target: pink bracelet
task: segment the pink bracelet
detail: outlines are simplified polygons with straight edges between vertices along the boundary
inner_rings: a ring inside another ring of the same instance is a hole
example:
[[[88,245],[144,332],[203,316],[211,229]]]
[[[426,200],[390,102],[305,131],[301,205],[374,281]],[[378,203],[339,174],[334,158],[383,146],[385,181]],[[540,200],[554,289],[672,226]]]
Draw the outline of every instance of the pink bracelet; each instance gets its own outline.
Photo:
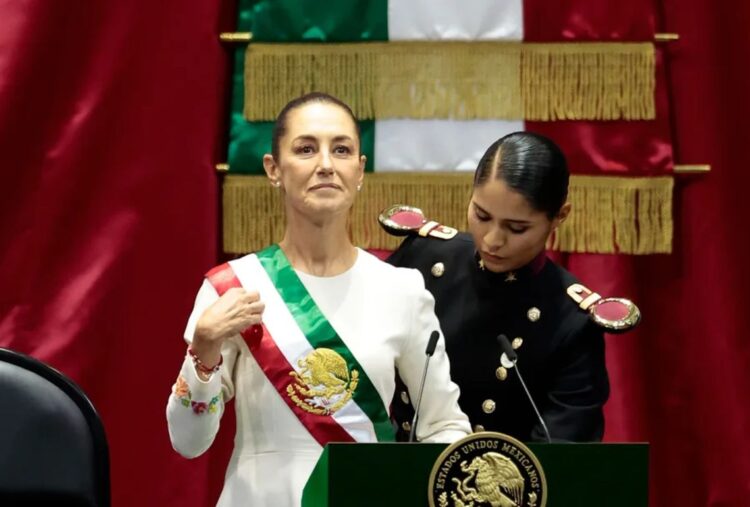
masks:
[[[214,367],[210,368],[205,365],[194,352],[190,347],[187,351],[190,356],[197,370],[205,374],[212,374],[218,372],[223,362],[223,356],[220,356],[220,360]]]

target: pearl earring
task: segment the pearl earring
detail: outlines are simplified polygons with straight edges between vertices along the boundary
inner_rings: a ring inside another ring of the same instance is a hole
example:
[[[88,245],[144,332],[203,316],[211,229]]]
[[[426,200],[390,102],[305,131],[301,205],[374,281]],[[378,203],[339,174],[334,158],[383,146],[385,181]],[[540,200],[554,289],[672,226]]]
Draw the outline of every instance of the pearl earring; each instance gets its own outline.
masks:
[[[362,184],[358,184],[357,187],[357,191],[361,191],[362,187]]]

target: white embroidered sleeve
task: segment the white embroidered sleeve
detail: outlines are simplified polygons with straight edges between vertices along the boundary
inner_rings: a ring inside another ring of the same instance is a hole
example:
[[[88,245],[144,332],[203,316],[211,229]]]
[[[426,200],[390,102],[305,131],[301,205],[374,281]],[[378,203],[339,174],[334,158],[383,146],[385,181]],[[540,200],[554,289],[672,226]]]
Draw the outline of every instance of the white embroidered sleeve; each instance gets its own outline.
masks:
[[[235,339],[229,339],[222,347],[222,365],[219,372],[212,375],[208,381],[200,380],[191,357],[186,354],[178,377],[168,401],[166,411],[170,439],[173,447],[177,452],[188,458],[197,457],[206,451],[212,443],[219,429],[220,419],[224,409],[224,403],[234,396],[234,366],[238,351]],[[204,280],[196,298],[196,302],[185,331],[185,340],[189,346],[192,341],[197,320],[209,305],[219,298],[211,284]]]
[[[459,388],[450,378],[450,367],[440,326],[434,311],[434,298],[425,288],[421,274],[415,270],[409,270],[414,278],[414,283],[410,285],[410,292],[414,292],[410,299],[414,304],[410,335],[403,345],[402,352],[397,365],[400,374],[409,391],[411,399],[416,403],[426,356],[425,351],[429,337],[433,330],[440,330],[440,338],[433,356],[430,361],[419,413],[416,436],[419,441],[450,443],[463,437],[471,432],[469,421],[458,405]]]

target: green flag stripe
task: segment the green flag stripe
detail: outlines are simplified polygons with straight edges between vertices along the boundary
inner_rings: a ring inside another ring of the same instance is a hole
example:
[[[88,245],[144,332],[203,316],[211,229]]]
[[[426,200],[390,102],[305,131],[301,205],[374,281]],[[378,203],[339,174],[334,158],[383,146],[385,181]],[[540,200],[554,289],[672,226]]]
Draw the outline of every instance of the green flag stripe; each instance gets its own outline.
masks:
[[[237,30],[241,32],[253,32],[253,42],[332,42],[383,41],[388,39],[387,12],[388,0],[328,0],[322,9],[319,0],[240,0],[238,7],[238,17]],[[227,158],[231,173],[263,175],[262,156],[270,152],[273,122],[249,122],[243,117],[244,97],[244,46],[235,51],[230,120],[230,137]],[[359,122],[361,134],[361,151],[367,158],[366,171],[371,172],[375,166],[374,151],[375,123],[371,120]]]
[[[284,253],[278,245],[272,245],[256,254],[262,266],[274,284],[303,333],[313,348],[328,348],[335,351],[344,358],[350,371],[356,369],[359,373],[359,383],[353,395],[353,399],[372,421],[378,441],[393,441],[394,437],[391,423],[385,405],[365,371],[322,313],[289,263]]]
[[[318,0],[241,0],[239,4],[238,29],[242,31],[249,31],[253,33],[253,41],[262,42],[301,42],[306,41],[329,42],[384,41],[388,39],[387,12],[388,0],[327,0],[323,3]]]

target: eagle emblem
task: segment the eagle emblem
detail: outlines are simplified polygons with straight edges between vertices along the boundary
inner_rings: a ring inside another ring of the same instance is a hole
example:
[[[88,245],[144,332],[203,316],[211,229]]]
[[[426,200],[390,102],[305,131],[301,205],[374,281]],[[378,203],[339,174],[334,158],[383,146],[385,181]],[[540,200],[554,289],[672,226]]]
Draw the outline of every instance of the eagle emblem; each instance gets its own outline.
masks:
[[[319,348],[313,350],[304,357],[298,360],[299,371],[293,371],[288,374],[294,379],[287,387],[287,394],[296,405],[310,413],[320,415],[331,415],[340,409],[351,399],[359,381],[359,373],[355,368],[350,371],[345,359],[334,350],[326,348]]]
[[[529,449],[520,442],[504,434],[487,432],[473,434],[453,444],[444,451],[435,463],[430,479],[430,507],[543,507],[546,503],[546,481],[539,462]]]

